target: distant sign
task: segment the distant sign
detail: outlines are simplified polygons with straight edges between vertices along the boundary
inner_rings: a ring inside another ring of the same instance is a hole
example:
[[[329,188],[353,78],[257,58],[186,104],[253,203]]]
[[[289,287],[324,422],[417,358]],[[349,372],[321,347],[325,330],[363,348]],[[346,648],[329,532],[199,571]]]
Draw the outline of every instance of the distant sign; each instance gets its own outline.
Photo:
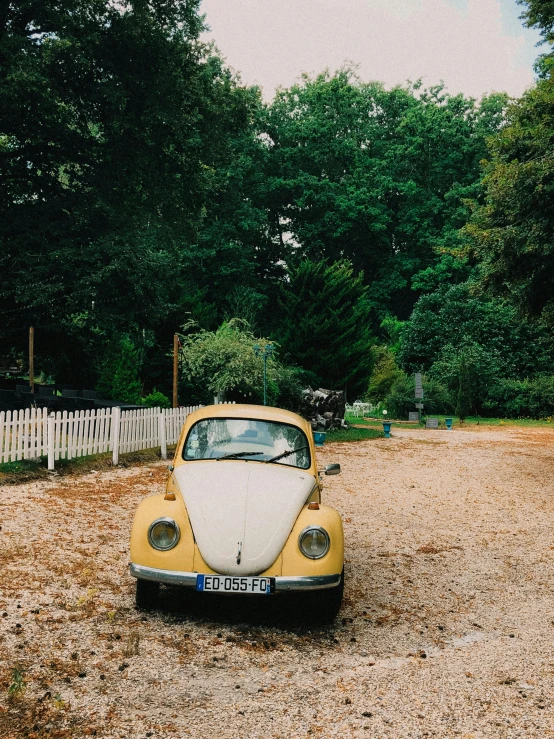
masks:
[[[424,404],[422,403],[416,403],[415,406],[417,408],[420,410],[423,410]]]
[[[437,418],[430,418],[426,419],[426,428],[431,428],[438,429],[439,427],[439,419]]]
[[[415,373],[415,399],[423,399],[422,375],[421,373],[420,373]]]
[[[419,413],[417,412],[409,412],[409,419],[407,419],[411,422],[418,422],[419,420]]]

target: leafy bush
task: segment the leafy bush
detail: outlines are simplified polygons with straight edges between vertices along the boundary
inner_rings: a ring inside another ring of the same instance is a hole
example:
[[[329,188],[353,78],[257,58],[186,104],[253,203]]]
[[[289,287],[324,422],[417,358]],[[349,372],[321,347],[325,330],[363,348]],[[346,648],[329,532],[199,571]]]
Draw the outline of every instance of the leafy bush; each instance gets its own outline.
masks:
[[[158,392],[155,387],[152,392],[146,396],[141,399],[141,404],[147,407],[154,408],[170,408],[171,404],[169,399],[166,395],[159,391]]]
[[[255,344],[263,346],[269,342],[265,339],[255,337],[245,321],[236,318],[225,322],[214,332],[202,329],[182,338],[182,366],[186,381],[191,389],[202,397],[203,402],[211,402],[215,394],[238,402],[261,403],[263,399],[263,359],[255,354],[253,348]],[[267,360],[267,404],[292,408],[297,405],[303,386],[304,373],[300,369],[283,365],[277,357],[278,344],[273,343],[274,351]],[[194,329],[196,324],[190,323],[183,328]]]
[[[467,340],[459,346],[448,344],[443,347],[430,371],[430,376],[448,388],[456,402],[455,411],[462,419],[469,415],[481,413],[489,396],[490,389],[502,375],[502,361],[494,348],[486,348],[479,344]]]
[[[410,411],[415,411],[414,388],[414,378],[403,373],[394,382],[389,393],[384,401],[384,405],[388,412],[388,418],[406,419]],[[452,400],[447,388],[438,382],[424,376],[423,380],[424,400],[424,408],[426,413],[451,413],[453,408]]]
[[[554,376],[540,376],[530,380],[501,379],[491,388],[488,399],[484,405],[487,412],[497,416],[515,418],[521,417],[542,418],[554,414]]]
[[[384,346],[376,346],[372,348],[372,352],[374,359],[374,368],[370,378],[368,389],[364,397],[365,400],[373,404],[378,403],[384,400],[390,392],[395,381],[405,376],[402,370],[397,366],[394,354],[390,349]]]
[[[473,294],[469,283],[454,286],[444,285],[432,293],[421,297],[416,304],[409,321],[403,325],[401,346],[398,355],[398,364],[406,371],[429,371],[434,362],[452,352],[452,347],[457,348],[463,345],[478,346],[493,357],[501,377],[524,378],[538,372],[550,372],[552,351],[552,336],[548,326],[527,321],[523,322],[513,306],[499,299],[484,299]]]

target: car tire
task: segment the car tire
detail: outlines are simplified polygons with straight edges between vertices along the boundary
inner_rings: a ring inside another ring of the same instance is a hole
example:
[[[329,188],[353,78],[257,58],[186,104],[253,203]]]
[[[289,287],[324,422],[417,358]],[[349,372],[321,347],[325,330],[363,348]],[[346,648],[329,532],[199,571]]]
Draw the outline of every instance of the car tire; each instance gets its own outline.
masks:
[[[140,579],[137,579],[136,584],[136,604],[137,608],[147,610],[156,606],[159,594],[159,583]]]
[[[311,594],[310,599],[310,617],[315,623],[324,624],[333,622],[339,611],[342,603],[344,590],[344,567],[343,569],[339,585],[330,589],[321,591]]]

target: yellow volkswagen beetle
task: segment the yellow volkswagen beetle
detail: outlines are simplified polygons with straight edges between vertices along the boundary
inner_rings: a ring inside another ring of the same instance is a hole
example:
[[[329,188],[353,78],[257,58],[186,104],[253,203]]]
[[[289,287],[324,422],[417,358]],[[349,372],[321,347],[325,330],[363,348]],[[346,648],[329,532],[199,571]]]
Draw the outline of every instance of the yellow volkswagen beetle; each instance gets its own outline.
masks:
[[[314,441],[310,425],[298,415],[278,408],[239,404],[208,406],[190,414],[183,427],[165,492],[145,498],[138,507],[131,533],[131,573],[136,579],[136,603],[139,608],[154,607],[161,584],[182,586],[203,593],[224,593],[273,598],[282,593],[295,593],[310,600],[310,614],[322,620],[334,619],[340,607],[344,584],[343,552],[344,546],[342,522],[338,511],[321,504],[321,474],[339,474],[340,465],[328,465],[323,471],[317,468]]]

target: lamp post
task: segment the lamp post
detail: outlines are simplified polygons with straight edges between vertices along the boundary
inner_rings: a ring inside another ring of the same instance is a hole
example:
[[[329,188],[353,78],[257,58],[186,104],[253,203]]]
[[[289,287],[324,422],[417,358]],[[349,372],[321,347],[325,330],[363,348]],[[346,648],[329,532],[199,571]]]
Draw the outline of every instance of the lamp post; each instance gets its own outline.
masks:
[[[262,357],[264,366],[263,378],[264,384],[264,406],[267,405],[267,360],[269,356],[273,353],[274,349],[272,344],[269,343],[262,346],[258,344],[254,345],[253,348],[254,352],[257,357]]]

